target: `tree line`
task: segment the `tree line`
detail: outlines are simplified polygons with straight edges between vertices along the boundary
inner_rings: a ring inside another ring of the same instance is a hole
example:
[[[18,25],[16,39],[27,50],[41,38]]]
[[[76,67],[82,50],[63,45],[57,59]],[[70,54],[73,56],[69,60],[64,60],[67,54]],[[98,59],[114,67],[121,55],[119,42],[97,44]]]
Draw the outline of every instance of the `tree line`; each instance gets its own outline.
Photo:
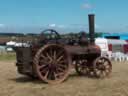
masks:
[[[20,37],[24,37],[28,36],[35,37],[39,36],[41,34],[31,33],[25,33],[27,34],[19,33],[0,33],[0,37],[9,37],[7,36],[11,37],[9,36]],[[62,37],[66,37],[65,36],[67,37],[70,36],[75,37],[79,36],[81,33],[80,32],[78,33],[71,32],[67,33],[61,34]],[[101,37],[103,33],[101,32],[96,32],[95,35],[95,37]],[[85,33],[87,34],[87,37],[89,37],[89,33]]]

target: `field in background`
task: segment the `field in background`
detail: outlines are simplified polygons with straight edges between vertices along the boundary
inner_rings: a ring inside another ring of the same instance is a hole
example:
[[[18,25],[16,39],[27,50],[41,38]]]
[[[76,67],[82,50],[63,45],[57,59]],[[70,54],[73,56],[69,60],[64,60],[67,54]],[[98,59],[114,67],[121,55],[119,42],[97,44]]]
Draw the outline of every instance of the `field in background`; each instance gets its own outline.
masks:
[[[1,54],[0,55],[0,61],[6,61],[15,60],[16,59],[16,55],[15,52],[5,52]]]
[[[9,54],[9,56],[6,55],[2,56],[1,60],[0,61],[0,96],[128,96],[128,62],[113,62],[113,71],[110,77],[105,79],[99,79],[84,77],[80,76],[79,77],[75,71],[70,75],[66,81],[60,84],[56,85],[49,85],[44,83],[39,80],[35,79],[35,80],[25,76],[23,76],[17,73],[15,64],[15,60],[11,60],[16,56],[13,54]],[[5,58],[9,58],[8,60],[6,59],[5,61]]]

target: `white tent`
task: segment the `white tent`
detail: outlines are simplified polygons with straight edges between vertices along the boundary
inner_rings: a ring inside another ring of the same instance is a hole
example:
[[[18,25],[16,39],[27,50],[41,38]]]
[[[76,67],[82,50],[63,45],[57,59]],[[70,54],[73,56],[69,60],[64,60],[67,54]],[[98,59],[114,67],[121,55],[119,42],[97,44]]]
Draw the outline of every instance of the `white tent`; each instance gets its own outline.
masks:
[[[109,52],[110,53],[108,49],[108,43],[107,39],[103,38],[96,38],[95,40],[95,44],[99,46],[101,50],[101,55],[104,56],[109,56]]]
[[[5,44],[8,46],[14,46],[16,43],[17,42],[11,41],[10,41]]]
[[[95,44],[99,46],[101,49],[101,51],[108,51],[108,43],[107,39],[103,38],[96,38],[95,40]]]
[[[125,40],[121,40],[113,39],[107,39],[108,43],[108,44],[117,45],[121,45],[128,44]]]

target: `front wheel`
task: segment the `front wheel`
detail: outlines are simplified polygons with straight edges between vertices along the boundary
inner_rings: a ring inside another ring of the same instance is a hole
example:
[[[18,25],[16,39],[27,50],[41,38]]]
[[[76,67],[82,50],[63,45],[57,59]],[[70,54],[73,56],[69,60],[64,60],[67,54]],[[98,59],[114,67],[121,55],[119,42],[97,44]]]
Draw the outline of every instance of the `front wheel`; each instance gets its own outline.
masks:
[[[94,60],[93,66],[94,68],[94,72],[97,78],[104,78],[110,75],[110,74],[112,70],[112,65],[109,59],[105,57],[98,57],[98,58]]]

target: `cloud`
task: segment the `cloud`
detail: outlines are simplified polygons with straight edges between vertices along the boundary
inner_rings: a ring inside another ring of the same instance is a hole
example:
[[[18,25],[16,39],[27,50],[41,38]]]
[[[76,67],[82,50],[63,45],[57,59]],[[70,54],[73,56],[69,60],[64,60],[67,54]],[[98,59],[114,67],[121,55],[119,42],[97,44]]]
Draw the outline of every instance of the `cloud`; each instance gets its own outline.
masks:
[[[56,24],[49,24],[48,27],[56,27]]]
[[[4,24],[0,24],[0,27],[4,27],[5,25]]]
[[[95,28],[98,29],[102,27],[97,24],[95,24]]]
[[[65,28],[67,26],[61,25],[56,26],[59,28]]]
[[[57,28],[65,28],[67,26],[62,25],[52,24],[48,24],[48,27]]]
[[[83,9],[92,9],[93,7],[94,6],[88,3],[84,3],[82,6]]]

